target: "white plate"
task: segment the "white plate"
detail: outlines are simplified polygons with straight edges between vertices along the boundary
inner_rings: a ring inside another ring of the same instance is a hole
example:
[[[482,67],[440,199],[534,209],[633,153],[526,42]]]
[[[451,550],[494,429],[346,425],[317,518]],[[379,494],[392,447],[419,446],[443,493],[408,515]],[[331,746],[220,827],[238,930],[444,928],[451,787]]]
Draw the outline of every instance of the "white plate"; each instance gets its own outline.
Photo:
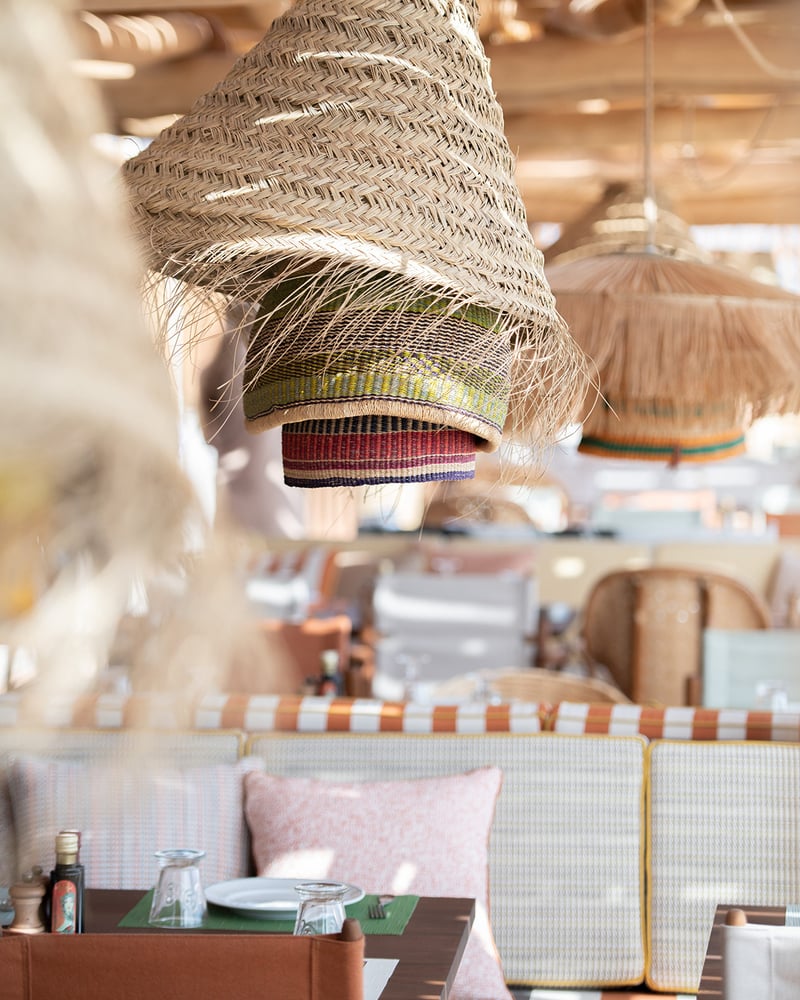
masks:
[[[295,920],[299,900],[294,887],[304,881],[312,881],[312,879],[251,877],[230,880],[214,884],[204,889],[207,901],[242,915],[261,919],[282,920]],[[347,884],[348,890],[344,898],[345,903],[352,903],[364,898],[364,891],[358,887]]]

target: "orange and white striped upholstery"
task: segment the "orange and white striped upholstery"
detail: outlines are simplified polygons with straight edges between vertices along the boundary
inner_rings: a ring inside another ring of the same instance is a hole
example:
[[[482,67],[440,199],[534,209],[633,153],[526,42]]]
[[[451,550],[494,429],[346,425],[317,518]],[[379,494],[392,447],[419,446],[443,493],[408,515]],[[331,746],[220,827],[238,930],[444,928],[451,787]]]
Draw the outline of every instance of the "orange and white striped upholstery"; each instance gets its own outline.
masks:
[[[59,697],[39,691],[13,692],[0,696],[0,728],[19,726],[55,728],[96,729],[174,729],[191,728],[192,703],[183,696],[163,693],[125,695],[110,693],[72,694]]]
[[[563,702],[553,708],[544,728],[557,733],[579,734],[642,735],[651,740],[664,739],[707,741],[742,740],[780,742],[800,742],[800,712],[759,711],[742,709],[717,709],[693,707],[655,707],[632,704],[571,703]]]
[[[262,731],[386,733],[491,733],[495,732],[540,733],[550,706],[531,703],[465,703],[454,705],[433,705],[365,699],[227,694],[210,694],[200,698],[194,712],[193,726],[199,729],[236,728],[251,732]]]

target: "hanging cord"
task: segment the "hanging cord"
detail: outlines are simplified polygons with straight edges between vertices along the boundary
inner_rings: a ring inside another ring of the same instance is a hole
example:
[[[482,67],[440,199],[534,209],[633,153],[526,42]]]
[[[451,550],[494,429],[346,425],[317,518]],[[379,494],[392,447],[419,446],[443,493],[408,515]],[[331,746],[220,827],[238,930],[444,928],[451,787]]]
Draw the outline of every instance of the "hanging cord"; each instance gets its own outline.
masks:
[[[652,162],[653,154],[653,126],[655,97],[654,84],[654,21],[653,0],[645,0],[644,65],[644,123],[643,146],[644,196],[644,212],[647,225],[647,233],[646,252],[657,253],[656,242],[657,205],[655,197]]]
[[[800,70],[786,69],[778,66],[766,58],[758,49],[752,41],[745,33],[723,0],[712,0],[713,6],[720,12],[723,22],[732,32],[757,65],[768,75],[779,79],[800,80]]]
[[[684,149],[692,149],[692,155],[683,155],[684,162],[689,166],[692,177],[698,185],[706,189],[712,189],[728,183],[741,170],[751,162],[758,146],[782,101],[776,98],[766,110],[763,117],[754,134],[748,143],[747,148],[731,165],[715,177],[704,177],[700,171],[694,158],[694,105],[687,113],[685,120],[687,129],[683,144]],[[800,79],[800,71],[778,67],[764,56],[745,33],[723,0],[712,0],[713,5],[721,15],[723,23],[728,27],[745,50],[762,71],[773,78],[795,80]]]
[[[782,102],[776,100],[765,111],[762,119],[752,137],[748,142],[747,149],[729,166],[714,177],[703,176],[696,162],[694,138],[695,137],[694,120],[695,105],[685,109],[685,132],[682,143],[682,158],[695,182],[706,189],[714,189],[732,180],[736,174],[751,162],[768,127]]]

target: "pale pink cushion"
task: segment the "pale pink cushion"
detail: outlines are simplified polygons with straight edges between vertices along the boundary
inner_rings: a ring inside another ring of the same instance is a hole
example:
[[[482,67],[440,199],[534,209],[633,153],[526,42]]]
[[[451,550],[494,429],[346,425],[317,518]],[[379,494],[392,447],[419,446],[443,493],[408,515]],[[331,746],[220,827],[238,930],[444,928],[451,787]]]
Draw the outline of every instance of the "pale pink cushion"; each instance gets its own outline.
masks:
[[[502,779],[501,769],[489,767],[458,775],[417,780],[337,783],[305,778],[286,778],[255,772],[245,775],[245,810],[257,872],[262,876],[296,878],[333,878],[358,885],[367,892],[475,898],[476,920],[455,982],[452,1000],[510,1000],[488,918],[488,841]]]

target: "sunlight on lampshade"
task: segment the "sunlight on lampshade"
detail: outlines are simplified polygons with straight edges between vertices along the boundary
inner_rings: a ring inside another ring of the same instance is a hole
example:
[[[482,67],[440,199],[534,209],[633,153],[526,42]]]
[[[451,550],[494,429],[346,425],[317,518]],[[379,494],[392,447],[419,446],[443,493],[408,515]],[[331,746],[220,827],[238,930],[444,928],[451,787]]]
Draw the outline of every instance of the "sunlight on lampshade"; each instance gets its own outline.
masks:
[[[180,283],[254,305],[240,334],[247,347],[242,393],[248,429],[255,433],[282,426],[285,482],[291,486],[322,487],[469,477],[474,474],[475,452],[495,449],[506,431],[541,446],[552,441],[590,388],[588,365],[555,307],[514,176],[515,166],[478,31],[477,0],[409,0],[383,15],[370,0],[353,0],[336,13],[325,0],[297,0],[213,90],[124,167],[135,219],[152,274],[169,274]],[[387,92],[400,114],[381,112]],[[187,342],[203,339],[203,329],[188,329]],[[331,95],[332,66],[338,79]]]

